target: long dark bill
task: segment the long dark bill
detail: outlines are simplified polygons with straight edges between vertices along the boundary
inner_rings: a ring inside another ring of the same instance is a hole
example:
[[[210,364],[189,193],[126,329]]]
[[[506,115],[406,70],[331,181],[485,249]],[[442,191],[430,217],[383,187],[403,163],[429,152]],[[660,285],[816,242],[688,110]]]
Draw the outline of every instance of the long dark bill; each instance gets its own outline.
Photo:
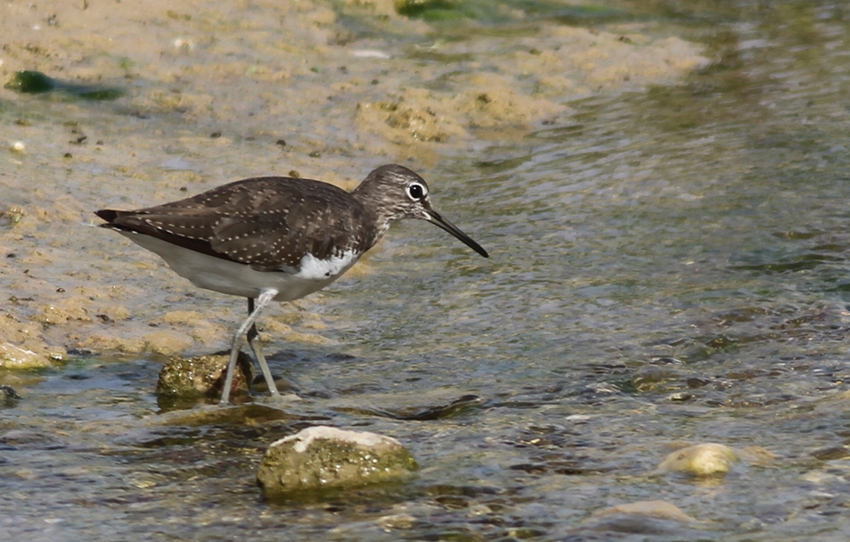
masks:
[[[484,249],[476,242],[448,220],[444,218],[435,211],[429,209],[428,214],[430,218],[428,221],[433,224],[448,232],[482,256],[488,258],[489,256],[486,250]]]

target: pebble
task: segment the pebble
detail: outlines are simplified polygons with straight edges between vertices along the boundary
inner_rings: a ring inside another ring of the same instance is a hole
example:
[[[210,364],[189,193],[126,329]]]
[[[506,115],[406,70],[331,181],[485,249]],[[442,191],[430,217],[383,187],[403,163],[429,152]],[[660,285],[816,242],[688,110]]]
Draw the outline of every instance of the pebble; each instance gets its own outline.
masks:
[[[722,444],[712,443],[703,443],[686,447],[669,454],[652,474],[664,474],[674,472],[683,473],[699,477],[723,476],[728,473],[732,466],[739,461],[738,455],[730,448]]]

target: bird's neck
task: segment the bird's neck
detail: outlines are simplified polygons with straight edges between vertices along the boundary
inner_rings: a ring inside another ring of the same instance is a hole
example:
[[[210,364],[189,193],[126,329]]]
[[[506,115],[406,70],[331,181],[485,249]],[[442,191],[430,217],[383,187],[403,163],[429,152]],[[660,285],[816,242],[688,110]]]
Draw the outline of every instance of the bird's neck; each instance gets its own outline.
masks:
[[[367,183],[361,183],[351,194],[353,198],[359,202],[364,216],[363,223],[367,225],[368,235],[367,243],[370,248],[376,244],[387,231],[391,223],[399,218],[396,211],[393,206],[389,206],[378,191],[373,190],[369,190],[369,186],[363,186]]]

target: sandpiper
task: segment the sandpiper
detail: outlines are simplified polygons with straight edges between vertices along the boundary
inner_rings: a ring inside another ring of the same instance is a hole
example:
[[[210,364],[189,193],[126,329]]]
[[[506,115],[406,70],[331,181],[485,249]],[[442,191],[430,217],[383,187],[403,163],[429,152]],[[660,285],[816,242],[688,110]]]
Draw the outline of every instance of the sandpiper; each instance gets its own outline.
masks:
[[[363,254],[377,243],[393,221],[408,218],[423,219],[445,230],[485,258],[489,255],[481,246],[433,209],[427,184],[418,174],[403,166],[391,164],[374,169],[352,193],[322,181],[285,177],[261,177],[232,182],[192,197],[158,206],[131,211],[99,210],[95,214],[108,222],[100,226],[116,230],[139,245],[159,255],[176,273],[192,282],[196,287],[248,298],[248,315],[233,336],[229,362],[220,404],[228,405],[233,376],[239,352],[245,337],[261,369],[272,396],[280,396],[257,339],[256,321],[261,311],[272,301],[293,301],[323,288],[345,273]]]

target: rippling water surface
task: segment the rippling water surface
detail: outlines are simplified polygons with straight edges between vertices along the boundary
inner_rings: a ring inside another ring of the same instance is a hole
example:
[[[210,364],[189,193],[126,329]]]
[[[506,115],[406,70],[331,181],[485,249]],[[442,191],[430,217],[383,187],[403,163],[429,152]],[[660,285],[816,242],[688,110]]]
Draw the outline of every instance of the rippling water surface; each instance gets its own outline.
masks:
[[[285,410],[291,418],[248,425],[192,426],[156,421],[156,360],[78,358],[26,391],[25,400],[10,400],[0,412],[4,433],[0,449],[4,511],[0,526],[21,539],[127,539],[146,537],[192,539],[509,540],[707,539],[752,540],[846,540],[850,486],[846,336],[850,320],[848,137],[849,11],[827,2],[654,3],[652,9],[623,2],[606,16],[650,21],[653,30],[703,41],[716,62],[676,86],[578,101],[568,119],[513,143],[444,158],[431,176],[457,180],[434,188],[437,206],[492,253],[487,261],[424,222],[395,226],[383,248],[370,259],[371,273],[336,284],[322,295],[330,345],[282,345],[272,364],[302,387],[304,400]],[[252,480],[263,448],[276,438],[317,422],[375,431],[402,439],[424,467],[414,483],[358,492],[325,502],[293,505],[262,502]],[[648,475],[678,443],[720,442],[738,450],[758,445],[777,457],[769,463],[741,462],[726,478],[698,481],[685,477]],[[593,511],[640,500],[665,500],[699,521],[689,523],[645,519],[634,524],[590,521]],[[548,7],[537,16],[595,25],[592,13]]]

